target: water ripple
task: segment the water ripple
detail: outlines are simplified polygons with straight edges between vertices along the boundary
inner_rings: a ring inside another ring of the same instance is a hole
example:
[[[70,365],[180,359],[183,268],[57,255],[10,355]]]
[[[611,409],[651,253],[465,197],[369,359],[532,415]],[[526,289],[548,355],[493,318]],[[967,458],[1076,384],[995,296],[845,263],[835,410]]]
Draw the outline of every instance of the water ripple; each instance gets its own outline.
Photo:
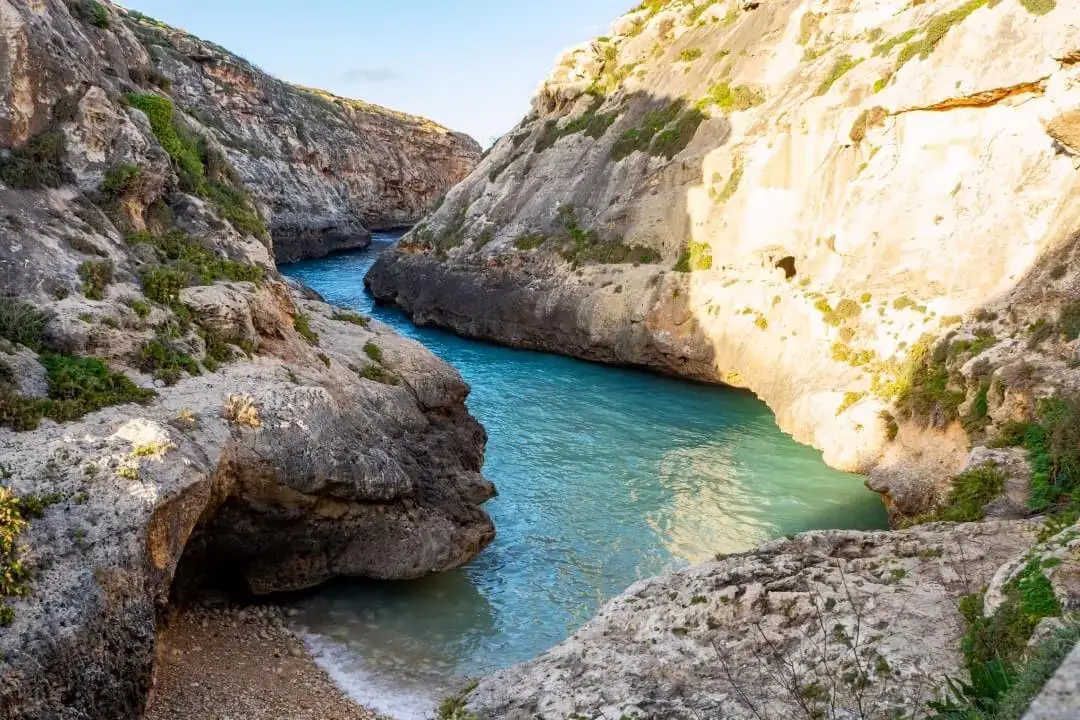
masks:
[[[861,478],[828,469],[815,451],[798,445],[776,429],[770,411],[750,394],[466,340],[441,331],[415,327],[394,309],[376,308],[362,286],[363,275],[390,239],[382,236],[369,250],[288,266],[282,271],[305,282],[332,302],[373,315],[423,343],[458,368],[473,388],[468,407],[490,432],[485,471],[501,493],[487,505],[499,531],[495,543],[464,569],[409,583],[339,582],[300,603],[301,620],[322,660],[356,698],[405,720],[423,717],[436,699],[453,689],[458,680],[532,657],[563,639],[595,613],[601,603],[637,580],[721,553],[739,551],[784,534],[822,527],[883,528],[885,515],[878,498],[864,488]]]

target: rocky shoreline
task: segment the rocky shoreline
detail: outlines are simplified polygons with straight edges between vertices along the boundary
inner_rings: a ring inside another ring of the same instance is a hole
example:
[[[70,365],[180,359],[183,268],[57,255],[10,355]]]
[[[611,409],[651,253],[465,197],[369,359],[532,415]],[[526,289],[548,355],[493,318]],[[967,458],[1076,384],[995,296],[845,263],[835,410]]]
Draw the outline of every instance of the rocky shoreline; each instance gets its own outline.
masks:
[[[159,639],[154,684],[143,720],[371,720],[388,720],[373,712],[362,708],[349,700],[312,658],[302,640],[288,626],[289,613],[285,608],[267,605],[245,607],[194,605],[174,613],[167,621]]]

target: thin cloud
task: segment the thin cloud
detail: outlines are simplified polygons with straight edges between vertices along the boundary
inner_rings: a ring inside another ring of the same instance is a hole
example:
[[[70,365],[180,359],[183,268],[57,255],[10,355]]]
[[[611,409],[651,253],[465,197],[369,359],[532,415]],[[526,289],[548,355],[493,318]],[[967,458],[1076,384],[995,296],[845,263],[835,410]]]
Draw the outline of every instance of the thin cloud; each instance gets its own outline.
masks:
[[[363,67],[351,69],[340,76],[340,79],[345,82],[370,82],[375,83],[386,82],[403,78],[401,74],[391,68],[385,67]]]

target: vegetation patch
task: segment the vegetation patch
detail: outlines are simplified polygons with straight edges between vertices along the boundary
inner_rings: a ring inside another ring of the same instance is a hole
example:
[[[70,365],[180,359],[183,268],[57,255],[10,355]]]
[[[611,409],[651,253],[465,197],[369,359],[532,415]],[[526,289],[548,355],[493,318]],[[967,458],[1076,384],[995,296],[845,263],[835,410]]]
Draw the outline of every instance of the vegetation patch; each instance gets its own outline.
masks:
[[[44,343],[46,325],[52,317],[48,312],[13,298],[0,297],[0,337],[12,343],[25,346],[35,351],[40,350]]]
[[[206,139],[190,131],[176,113],[170,98],[151,93],[131,93],[126,96],[127,102],[147,115],[156,138],[169,155],[179,178],[181,189],[213,203],[224,218],[230,222],[238,231],[264,239],[269,236],[268,230],[246,192],[240,188],[235,172],[220,152],[209,145]]]
[[[316,346],[319,345],[319,335],[310,328],[310,316],[306,313],[302,312],[298,312],[294,318],[293,323],[294,329],[309,343]]]
[[[636,263],[645,264],[659,262],[660,256],[656,251],[641,245],[630,245],[620,242],[603,242],[595,231],[585,230],[579,225],[573,206],[569,205],[561,205],[558,211],[558,220],[567,234],[567,239],[563,244],[560,254],[568,262],[575,266],[589,262],[605,264]]]
[[[358,372],[359,376],[365,379],[388,385],[396,386],[400,384],[400,380],[393,374],[377,363],[373,363],[366,366]]]
[[[724,204],[736,193],[740,184],[743,173],[743,163],[741,157],[736,156],[733,161],[732,171],[724,185],[719,191],[714,188],[710,188],[709,194],[711,199],[718,204]]]
[[[29,139],[22,147],[13,150],[6,154],[0,154],[0,180],[13,188],[26,189],[38,189],[46,187],[58,187],[71,179],[62,162],[65,151],[65,137],[62,132],[50,130],[38,134]]]
[[[909,42],[920,31],[916,28],[907,31],[899,35],[892,37],[885,41],[874,46],[872,50],[872,56],[887,56],[898,46]]]
[[[726,81],[711,86],[706,97],[698,101],[696,105],[697,109],[702,110],[712,107],[716,107],[726,113],[745,111],[763,104],[766,98],[763,93],[747,85],[740,85],[732,86]]]
[[[844,298],[838,304],[835,309],[829,307],[826,301],[824,305],[824,311],[822,307],[817,308],[823,311],[824,315],[823,320],[831,326],[836,327],[848,320],[855,319],[861,314],[862,310],[861,306],[855,301],[848,298]]]
[[[1020,4],[1031,14],[1039,16],[1047,14],[1056,8],[1056,0],[1020,0]]]
[[[707,242],[698,243],[691,241],[686,248],[680,255],[674,267],[674,271],[679,272],[707,271],[711,269],[713,264],[711,245]]]
[[[168,338],[160,336],[152,340],[145,342],[140,348],[137,361],[139,370],[152,374],[155,379],[162,380],[167,385],[173,385],[180,380],[185,372],[192,376],[201,375],[201,370],[197,361],[175,346]]]
[[[231,260],[221,256],[203,245],[198,239],[181,230],[175,229],[161,235],[153,235],[147,232],[134,233],[126,238],[129,244],[145,244],[153,248],[158,262],[142,267],[139,273],[144,292],[150,300],[169,305],[178,304],[180,289],[195,285],[208,285],[218,280],[245,281],[260,283],[265,279],[265,271],[253,264]]]
[[[349,311],[335,311],[330,319],[335,321],[344,322],[362,327],[367,328],[372,318]]]
[[[378,363],[383,363],[383,357],[381,348],[373,342],[369,341],[364,345],[363,350],[366,355],[372,360]]]
[[[48,382],[48,398],[30,398],[19,395],[11,382],[0,382],[0,427],[7,427],[17,431],[35,430],[44,416],[59,422],[70,421],[109,406],[132,402],[145,403],[157,395],[154,391],[138,387],[131,379],[121,373],[114,372],[101,360],[48,353],[41,356],[40,361],[45,368]]]
[[[863,110],[853,124],[849,134],[850,139],[856,143],[860,143],[865,137],[869,129],[883,125],[888,113],[883,107],[877,106]]]
[[[107,286],[113,281],[113,265],[110,259],[84,261],[78,268],[78,273],[83,282],[83,293],[89,300],[102,300]]]
[[[604,114],[599,112],[600,107],[604,104],[604,97],[598,95],[587,110],[579,117],[564,123],[560,128],[558,120],[550,120],[546,122],[542,132],[534,147],[535,152],[543,152],[553,146],[562,138],[583,132],[587,137],[595,139],[601,138],[618,117],[618,113]]]
[[[0,485],[0,627],[9,627],[14,620],[14,610],[5,603],[7,599],[26,595],[29,591],[30,570],[22,563],[22,550],[17,542],[20,535],[26,528],[28,518],[34,515],[32,507],[28,508],[27,499],[16,497],[10,489]]]
[[[612,146],[611,159],[617,162],[637,151],[663,156],[670,159],[683,150],[692,140],[705,116],[696,108],[686,109],[684,99],[678,99],[647,113],[638,127],[627,129]]]
[[[678,58],[680,62],[689,63],[701,57],[703,53],[700,48],[688,48],[679,53]]]
[[[895,71],[899,71],[903,66],[913,58],[918,57],[923,60],[927,59],[936,47],[944,38],[952,28],[959,24],[975,11],[989,4],[993,0],[969,0],[962,5],[948,12],[939,14],[930,19],[923,28],[923,38],[905,44],[897,57]]]
[[[524,251],[530,251],[540,247],[546,242],[546,238],[538,234],[526,234],[515,239],[513,243],[515,248]]]
[[[941,521],[958,522],[972,522],[985,518],[985,506],[998,497],[1004,488],[1005,476],[994,462],[988,462],[980,466],[958,474],[952,480],[948,497],[943,505],[924,515],[919,516],[905,524],[910,525]]]
[[[826,94],[831,88],[841,77],[861,63],[862,59],[853,59],[850,55],[844,54],[837,58],[825,79],[822,80],[815,92],[815,96],[820,96]]]

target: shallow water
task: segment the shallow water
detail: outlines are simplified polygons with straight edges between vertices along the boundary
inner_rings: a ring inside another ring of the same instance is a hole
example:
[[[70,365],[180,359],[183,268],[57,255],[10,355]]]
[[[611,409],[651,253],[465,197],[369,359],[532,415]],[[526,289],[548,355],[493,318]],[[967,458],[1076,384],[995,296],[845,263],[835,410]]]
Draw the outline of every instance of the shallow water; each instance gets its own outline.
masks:
[[[375,306],[363,287],[363,275],[392,238],[378,235],[370,249],[282,267],[282,272],[305,282],[331,302],[367,313],[418,340],[459,369],[472,388],[468,406],[490,433],[484,472],[501,493],[487,505],[497,527],[497,540],[466,568],[408,583],[339,582],[299,602],[299,621],[324,664],[356,699],[402,720],[428,717],[435,703],[467,678],[531,658],[563,639],[594,614],[600,604],[635,581],[722,553],[743,550],[777,536],[818,528],[884,528],[887,520],[879,498],[864,487],[862,478],[828,469],[815,450],[799,445],[778,430],[767,407],[750,394],[532,352],[507,349],[412,325],[399,311]]]

